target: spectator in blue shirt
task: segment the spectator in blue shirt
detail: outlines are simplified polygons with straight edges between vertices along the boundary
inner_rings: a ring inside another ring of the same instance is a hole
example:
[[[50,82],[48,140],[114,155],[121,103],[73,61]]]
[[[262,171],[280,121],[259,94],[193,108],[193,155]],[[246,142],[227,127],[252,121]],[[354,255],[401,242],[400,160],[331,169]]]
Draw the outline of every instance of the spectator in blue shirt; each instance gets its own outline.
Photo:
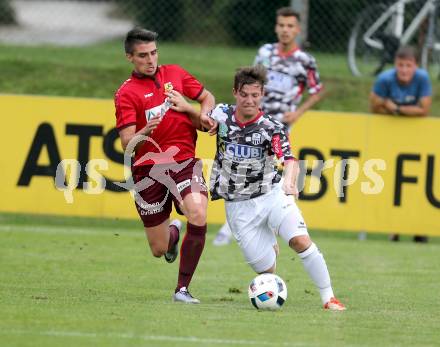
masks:
[[[383,72],[377,77],[370,95],[370,108],[373,113],[398,115],[408,117],[422,117],[428,115],[432,101],[432,89],[430,80],[428,74],[425,70],[418,68],[416,51],[412,47],[404,46],[397,51],[395,57],[395,68]],[[428,242],[427,236],[421,236],[417,235],[413,237],[415,242]],[[399,234],[392,234],[389,238],[393,241],[399,241]]]
[[[416,117],[426,116],[429,112],[432,100],[432,89],[429,77],[425,70],[418,68],[416,57],[416,51],[411,47],[403,46],[397,52],[395,58],[395,68],[382,72],[377,78],[370,96],[370,108],[373,113],[403,115],[401,116]]]

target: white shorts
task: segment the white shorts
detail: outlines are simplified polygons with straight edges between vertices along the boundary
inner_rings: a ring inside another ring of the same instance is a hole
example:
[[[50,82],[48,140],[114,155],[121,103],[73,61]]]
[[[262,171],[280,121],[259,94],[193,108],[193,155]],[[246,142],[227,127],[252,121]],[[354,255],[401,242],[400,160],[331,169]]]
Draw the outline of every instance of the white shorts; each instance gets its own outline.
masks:
[[[293,196],[286,195],[282,189],[281,184],[277,184],[270,192],[256,198],[248,200],[234,202],[226,201],[225,204],[227,220],[234,236],[237,241],[248,264],[258,273],[260,273],[270,268],[275,264],[276,258],[276,254],[273,246],[277,243],[276,237],[279,233],[280,226],[286,217],[290,217],[293,223],[289,223],[289,228],[281,233],[282,238],[288,243],[292,237],[304,235],[308,235],[307,229],[303,218]]]

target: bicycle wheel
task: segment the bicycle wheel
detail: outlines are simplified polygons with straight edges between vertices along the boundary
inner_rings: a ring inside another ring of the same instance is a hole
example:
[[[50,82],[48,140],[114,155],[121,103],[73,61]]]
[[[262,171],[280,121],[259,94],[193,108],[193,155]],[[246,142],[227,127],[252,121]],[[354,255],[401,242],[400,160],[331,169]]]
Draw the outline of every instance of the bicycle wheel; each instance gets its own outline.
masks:
[[[420,57],[420,66],[428,71],[429,74],[432,79],[440,79],[440,27],[437,25],[439,21],[439,8],[436,8],[436,12],[434,14],[430,19],[429,25],[430,27],[427,36],[424,41]]]
[[[348,63],[350,70],[354,76],[373,76],[381,72],[387,64],[393,62],[394,55],[399,46],[399,39],[390,34],[390,22],[389,20],[384,23],[372,34],[370,38],[379,43],[381,47],[374,47],[366,42],[364,35],[371,26],[377,21],[378,17],[387,10],[386,4],[373,4],[365,9],[358,17],[351,33],[348,44]]]

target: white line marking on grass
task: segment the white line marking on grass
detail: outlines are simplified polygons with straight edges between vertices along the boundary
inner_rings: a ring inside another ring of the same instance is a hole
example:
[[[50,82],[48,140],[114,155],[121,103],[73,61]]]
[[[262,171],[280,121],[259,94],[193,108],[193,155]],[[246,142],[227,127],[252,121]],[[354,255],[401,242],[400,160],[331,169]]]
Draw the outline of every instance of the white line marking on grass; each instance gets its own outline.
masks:
[[[45,331],[39,332],[20,330],[14,330],[10,331],[0,331],[0,334],[27,335],[34,335],[58,337],[70,337],[93,338],[107,338],[130,339],[138,339],[146,341],[162,341],[169,342],[171,341],[183,343],[204,344],[236,345],[248,345],[253,346],[257,345],[268,346],[282,346],[291,347],[312,346],[314,344],[298,342],[274,342],[258,340],[235,339],[222,339],[200,338],[192,336],[184,337],[186,336],[171,336],[149,335],[141,335],[122,333],[111,333],[103,334],[86,332],[68,331]]]
[[[0,232],[22,232],[54,234],[72,234],[95,235],[112,235],[113,237],[114,232],[124,236],[145,237],[141,228],[139,233],[135,231],[127,231],[126,229],[116,228],[99,228],[99,230],[95,230],[98,228],[77,227],[69,226],[54,226],[50,225],[34,226],[24,225],[6,224],[2,224],[0,227]]]

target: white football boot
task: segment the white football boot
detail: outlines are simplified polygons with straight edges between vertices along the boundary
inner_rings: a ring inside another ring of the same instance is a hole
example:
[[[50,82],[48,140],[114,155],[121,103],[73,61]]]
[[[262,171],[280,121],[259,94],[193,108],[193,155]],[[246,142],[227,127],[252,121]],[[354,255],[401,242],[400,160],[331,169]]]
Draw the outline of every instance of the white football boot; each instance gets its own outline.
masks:
[[[197,299],[192,296],[189,292],[186,287],[182,287],[178,292],[173,295],[173,301],[175,302],[179,302],[191,304],[199,304],[200,302],[201,301]]]

